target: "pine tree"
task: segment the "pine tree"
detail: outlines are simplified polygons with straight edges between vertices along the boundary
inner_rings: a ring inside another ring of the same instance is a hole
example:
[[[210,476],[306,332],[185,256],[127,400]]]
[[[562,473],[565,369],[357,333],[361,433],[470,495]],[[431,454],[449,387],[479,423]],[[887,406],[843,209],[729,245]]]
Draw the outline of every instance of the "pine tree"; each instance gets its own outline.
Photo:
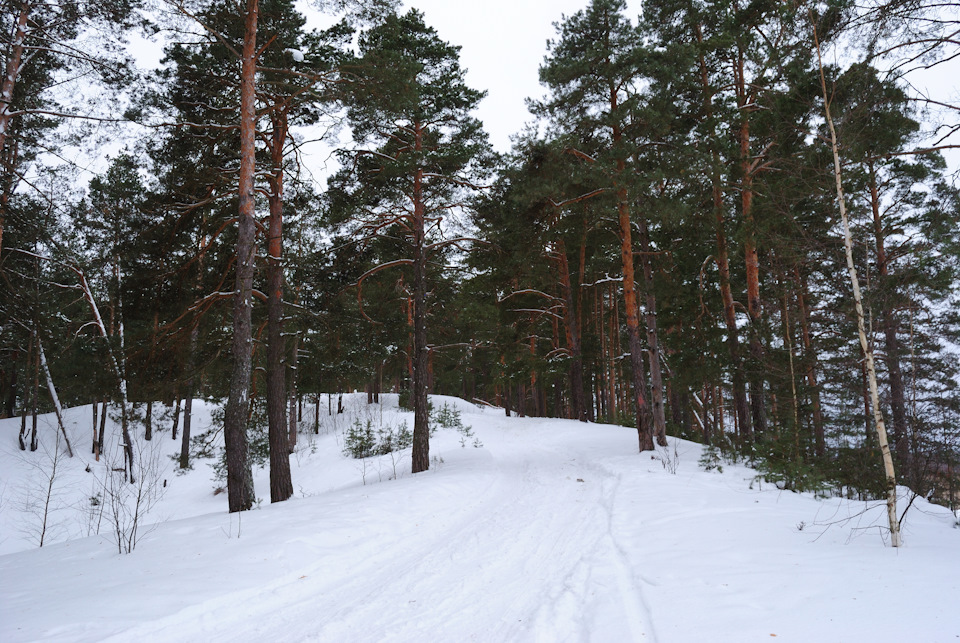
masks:
[[[550,118],[555,129],[569,141],[569,152],[591,165],[599,189],[609,191],[614,197],[618,217],[623,295],[640,452],[654,449],[654,433],[658,433],[658,442],[665,444],[662,403],[653,409],[647,401],[639,316],[639,304],[635,284],[633,225],[638,216],[632,209],[634,198],[630,163],[636,143],[632,114],[639,98],[641,42],[639,32],[623,15],[626,4],[621,0],[594,0],[586,9],[566,18],[558,27],[559,39],[550,44],[550,53],[541,69],[541,80],[553,93],[544,103],[535,107],[536,112]],[[656,337],[656,328],[650,328],[647,334]]]
[[[466,86],[458,60],[458,49],[443,42],[417,11],[413,10],[401,16],[391,15],[361,35],[359,58],[350,71],[356,78],[356,91],[347,112],[359,149],[345,153],[345,169],[335,178],[333,200],[337,210],[357,214],[353,220],[357,234],[368,237],[389,232],[402,237],[406,255],[378,266],[359,278],[359,286],[368,277],[386,268],[404,266],[411,271],[411,314],[413,322],[412,393],[415,414],[412,465],[413,473],[429,469],[429,442],[427,397],[429,352],[427,326],[430,262],[449,247],[462,242],[456,238],[446,238],[443,223],[449,213],[465,205],[464,193],[476,188],[477,163],[487,151],[487,141],[479,122],[469,115],[484,94]]]

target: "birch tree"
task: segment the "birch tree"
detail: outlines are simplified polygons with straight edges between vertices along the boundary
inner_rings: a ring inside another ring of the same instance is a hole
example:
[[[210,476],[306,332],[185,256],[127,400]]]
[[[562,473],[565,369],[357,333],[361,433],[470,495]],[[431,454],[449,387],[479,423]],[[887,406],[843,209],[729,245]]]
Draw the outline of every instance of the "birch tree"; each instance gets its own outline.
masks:
[[[847,267],[854,301],[859,339],[864,358],[876,433],[883,461],[887,490],[887,513],[892,547],[899,547],[901,543],[897,506],[896,474],[883,417],[881,412],[873,350],[867,337],[861,290],[853,255],[853,242],[847,213],[842,180],[841,161],[838,138],[831,111],[831,95],[828,90],[818,31],[818,23],[811,10],[810,21],[812,29],[812,36],[816,51],[825,120],[829,131],[834,168],[836,195],[842,226]]]

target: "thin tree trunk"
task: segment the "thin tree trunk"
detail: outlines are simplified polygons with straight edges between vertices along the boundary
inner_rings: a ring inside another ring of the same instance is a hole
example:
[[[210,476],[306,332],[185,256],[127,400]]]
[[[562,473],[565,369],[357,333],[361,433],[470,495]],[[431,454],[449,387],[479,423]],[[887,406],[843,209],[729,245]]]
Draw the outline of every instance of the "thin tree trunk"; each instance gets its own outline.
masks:
[[[288,387],[288,447],[291,454],[293,452],[297,442],[299,421],[302,421],[302,411],[303,405],[302,396],[298,396],[297,386],[298,378],[299,334],[295,334],[293,341],[293,346],[291,356],[291,360],[290,375]]]
[[[564,301],[564,316],[566,337],[571,359],[569,372],[571,393],[571,414],[573,418],[583,422],[587,421],[586,405],[584,401],[583,368],[580,331],[570,278],[569,265],[564,242],[560,239],[557,243],[558,268],[560,279],[560,283]]]
[[[69,457],[73,458],[73,450],[63,422],[63,411],[49,368],[42,345],[42,342],[38,333],[37,342],[38,355],[45,378],[49,393],[54,406],[59,428],[63,435]]]
[[[32,418],[30,444],[30,451],[33,452],[37,450],[38,446],[38,415],[39,393],[39,373],[40,369],[39,346],[39,334],[34,328],[35,343],[37,348],[34,353],[32,392],[31,408]]]
[[[252,361],[252,288],[255,246],[255,216],[254,187],[255,161],[255,83],[258,0],[246,0],[245,29],[242,52],[240,94],[241,98],[240,125],[239,215],[235,288],[233,298],[233,330],[232,351],[233,363],[229,396],[224,415],[224,433],[226,452],[228,504],[230,512],[250,510],[255,499],[252,474],[248,458],[248,444],[247,427],[249,410]]]
[[[423,170],[418,168],[414,177],[413,196],[414,211],[412,221],[414,265],[413,304],[413,388],[412,395],[415,415],[413,436],[412,473],[429,470],[429,441],[427,385],[428,355],[426,332],[426,288],[425,205],[422,192]],[[414,124],[415,140],[415,150],[417,154],[421,153],[423,144],[422,138],[423,127],[419,122]]]
[[[881,216],[879,193],[874,165],[871,160],[868,164],[868,173],[877,257],[876,257],[879,289],[882,295],[881,311],[885,353],[884,360],[886,364],[889,383],[893,426],[892,438],[901,476],[910,476],[912,471],[911,454],[905,396],[905,388],[900,359],[901,350],[897,332],[897,323],[893,304],[892,285],[889,276],[889,265]]]
[[[133,442],[129,429],[129,409],[127,381],[122,368],[111,346],[108,333],[89,285],[82,270],[74,266],[70,267],[79,277],[81,289],[94,317],[94,321],[106,345],[110,364],[117,380],[121,399],[121,428],[126,465],[130,484],[135,484]],[[103,428],[101,428],[101,453],[103,444]],[[123,332],[121,323],[120,335],[122,340]]]
[[[183,429],[179,462],[179,467],[184,470],[190,468],[190,446],[192,422],[192,410],[195,393],[195,376],[194,372],[199,335],[199,327],[195,324],[191,331],[189,344],[187,368],[190,376],[186,383],[184,407]]]
[[[152,440],[152,420],[153,402],[148,400],[146,404],[145,421],[145,439],[148,441]]]
[[[745,379],[736,318],[735,302],[732,293],[730,274],[728,245],[726,234],[722,187],[720,173],[721,161],[715,142],[711,141],[712,166],[711,171],[711,183],[712,201],[716,232],[717,251],[715,261],[718,269],[720,290],[723,303],[724,320],[727,331],[727,344],[733,371],[733,392],[736,421],[745,442],[749,443],[753,441],[753,433],[748,418],[748,405]],[[713,105],[707,65],[701,49],[698,60],[699,64],[704,105],[708,119],[713,119]],[[702,28],[698,23],[695,27],[698,43],[703,44]]]
[[[759,281],[759,260],[756,242],[756,225],[753,213],[753,172],[751,156],[750,114],[753,98],[748,90],[745,74],[744,51],[738,47],[735,81],[738,105],[742,118],[738,132],[741,178],[740,186],[741,212],[744,223],[744,246],[747,289],[747,308],[750,321],[750,353],[751,357],[750,380],[750,401],[753,428],[756,433],[761,434],[766,430],[766,415],[762,372],[764,359],[764,351],[760,336],[762,314]]]
[[[181,411],[181,397],[178,389],[175,396],[175,401],[173,413],[172,440],[176,440],[179,428],[180,415]]]
[[[99,457],[97,435],[98,403],[95,399],[92,404],[92,447],[91,454],[95,455],[97,461]]]
[[[19,360],[20,355],[19,351],[14,351],[10,361],[11,367],[8,388],[5,389],[6,395],[2,401],[3,407],[2,418],[11,418],[15,416],[16,412],[16,406],[18,379],[18,374],[19,370],[17,365]]]
[[[807,362],[806,375],[807,383],[811,392],[815,445],[815,453],[818,458],[823,458],[825,454],[825,440],[823,416],[820,398],[820,393],[816,370],[818,358],[813,346],[809,318],[809,312],[806,304],[807,292],[807,285],[806,276],[801,274],[799,267],[795,265],[794,272],[798,287],[797,297],[800,315],[802,338]]]
[[[887,485],[887,511],[892,547],[899,547],[901,543],[896,503],[897,499],[895,470],[880,406],[873,352],[867,341],[860,288],[853,256],[853,245],[843,192],[839,146],[830,108],[830,99],[827,88],[816,25],[811,14],[811,23],[818,61],[825,118],[830,132],[831,149],[833,156],[836,192],[843,228],[846,260],[853,293],[861,348],[863,352],[878,442],[882,455]]]
[[[12,104],[17,80],[25,64],[24,53],[27,27],[33,4],[28,0],[23,0],[20,5],[19,15],[8,55],[7,63],[2,81],[0,81],[0,155],[4,151],[7,138],[11,128],[10,126],[13,110]],[[5,227],[9,190],[4,190],[0,207],[0,253],[3,246],[3,234]]]
[[[108,400],[101,400],[101,407],[99,429],[99,433],[97,443],[97,462],[99,458],[103,451],[105,439],[105,430],[108,411]]]
[[[23,396],[23,400],[21,406],[21,426],[18,438],[18,444],[21,451],[26,451],[27,419],[31,406],[30,401],[31,389],[29,385],[30,377],[30,370],[32,367],[36,336],[35,332],[31,332],[27,350],[26,362],[24,368],[24,377],[25,383]]]
[[[662,373],[660,363],[660,351],[656,315],[656,296],[654,289],[649,233],[645,217],[639,216],[638,221],[646,303],[645,322],[647,331],[648,361],[650,368],[651,390],[651,408],[653,423],[653,428],[658,445],[663,447],[667,445]]]
[[[789,300],[789,294],[784,287],[782,318],[785,344],[787,348],[792,400],[792,415],[790,419],[792,424],[794,447],[795,451],[794,455],[797,462],[801,461],[803,454],[801,453],[800,438],[799,403],[796,381],[796,374],[794,360],[794,342],[790,323]]]

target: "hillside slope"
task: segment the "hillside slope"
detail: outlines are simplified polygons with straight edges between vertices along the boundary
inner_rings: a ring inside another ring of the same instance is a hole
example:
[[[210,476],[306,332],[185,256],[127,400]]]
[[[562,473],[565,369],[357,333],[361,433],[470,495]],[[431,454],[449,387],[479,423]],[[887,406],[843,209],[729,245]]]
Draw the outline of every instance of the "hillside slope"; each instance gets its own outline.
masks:
[[[17,420],[0,421],[0,548],[0,629],[1,641],[415,641],[427,637],[439,641],[807,641],[946,641],[960,638],[960,533],[950,512],[917,499],[904,522],[905,548],[889,549],[882,540],[883,506],[838,500],[821,500],[751,483],[755,473],[739,466],[709,473],[698,470],[699,446],[682,440],[656,456],[635,454],[636,432],[624,428],[559,420],[513,418],[451,398],[434,398],[434,405],[456,407],[475,436],[441,428],[431,441],[432,470],[411,476],[408,453],[356,461],[342,455],[343,431],[355,420],[391,427],[413,418],[397,410],[394,395],[381,407],[367,407],[361,396],[348,396],[346,415],[322,416],[320,435],[304,434],[292,459],[295,499],[228,516],[224,495],[214,495],[209,460],[178,477],[169,458],[177,449],[167,433],[157,437],[154,477],[165,494],[148,516],[134,553],[122,556],[102,518],[100,535],[79,537],[92,528],[90,500],[101,465],[87,455],[90,407],[67,412],[77,457],[59,460],[55,482],[56,532],[65,541],[35,549],[37,510],[24,500],[49,483],[49,455],[22,453],[16,447]],[[258,494],[267,495],[266,471],[256,473]],[[46,417],[41,442],[53,442],[51,421]],[[209,409],[204,407],[199,425],[209,424]]]

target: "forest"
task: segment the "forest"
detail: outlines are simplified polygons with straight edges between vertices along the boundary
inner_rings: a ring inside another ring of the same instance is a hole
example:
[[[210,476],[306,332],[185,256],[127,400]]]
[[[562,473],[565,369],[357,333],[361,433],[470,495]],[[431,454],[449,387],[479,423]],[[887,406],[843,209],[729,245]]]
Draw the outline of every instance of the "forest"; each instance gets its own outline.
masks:
[[[544,96],[529,99],[530,121],[507,153],[495,153],[475,112],[486,88],[469,87],[456,44],[445,42],[420,11],[400,9],[389,0],[343,0],[310,7],[330,17],[326,30],[308,30],[304,7],[289,0],[100,0],[3,0],[3,76],[0,94],[0,418],[20,417],[19,449],[38,449],[37,414],[94,403],[91,441],[67,447],[100,455],[108,410],[120,420],[125,454],[116,464],[132,484],[138,476],[135,443],[171,427],[185,469],[202,443],[190,428],[195,398],[219,403],[229,511],[249,510],[255,499],[250,467],[269,464],[271,502],[293,495],[289,461],[304,405],[336,414],[339,394],[364,390],[370,402],[391,391],[413,412],[411,471],[430,468],[430,394],[456,396],[522,416],[565,418],[635,427],[639,453],[676,436],[706,444],[717,457],[744,457],[783,489],[820,491],[852,498],[889,498],[898,483],[950,507],[960,499],[960,394],[958,390],[960,198],[949,150],[959,146],[960,103],[927,96],[912,83],[915,73],[946,71],[960,54],[958,6],[931,0],[806,1],[738,0],[645,0],[641,16],[629,15],[624,0],[595,0],[558,22],[539,71]],[[123,36],[136,32],[163,36],[164,55],[157,69],[138,70]],[[336,170],[320,181],[301,149],[317,136],[335,140]]]

